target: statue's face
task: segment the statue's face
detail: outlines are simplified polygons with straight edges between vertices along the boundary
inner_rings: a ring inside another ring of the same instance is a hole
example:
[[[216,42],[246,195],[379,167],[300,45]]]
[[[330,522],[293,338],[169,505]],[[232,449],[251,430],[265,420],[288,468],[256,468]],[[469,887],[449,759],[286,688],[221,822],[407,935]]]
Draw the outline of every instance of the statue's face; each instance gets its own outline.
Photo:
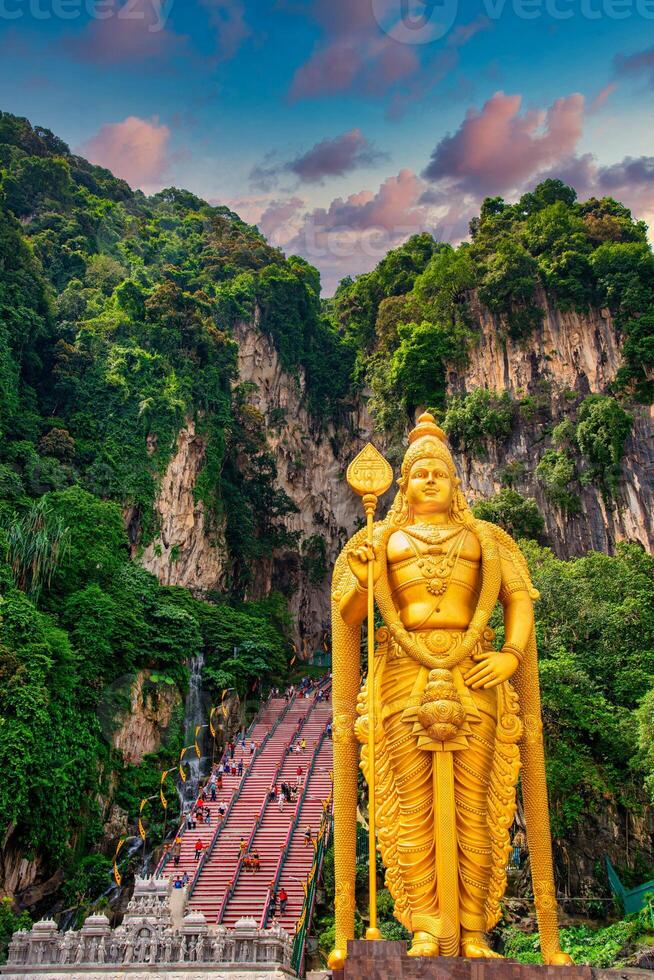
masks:
[[[430,457],[415,461],[410,470],[405,495],[408,502],[416,514],[424,514],[449,512],[452,503],[453,491],[452,479],[444,462],[436,458]]]

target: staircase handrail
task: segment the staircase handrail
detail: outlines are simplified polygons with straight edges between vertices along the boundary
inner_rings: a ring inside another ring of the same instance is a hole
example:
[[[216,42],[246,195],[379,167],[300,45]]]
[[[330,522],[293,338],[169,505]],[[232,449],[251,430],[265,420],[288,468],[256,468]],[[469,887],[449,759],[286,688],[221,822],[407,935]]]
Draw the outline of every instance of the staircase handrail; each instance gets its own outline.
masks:
[[[246,843],[246,848],[240,852],[235,871],[224,895],[218,912],[217,923],[222,924],[227,907],[233,895],[244,863],[244,858],[249,852],[252,846],[254,836],[262,822],[269,796],[268,791],[260,808],[259,814],[251,830]]]
[[[307,877],[305,889],[305,898],[301,914],[296,924],[295,936],[291,958],[291,967],[298,976],[302,976],[306,947],[306,937],[310,928],[315,904],[318,883],[322,869],[332,820],[331,797],[323,813],[321,824],[315,846],[315,854],[311,869]]]
[[[258,817],[248,837],[246,853],[251,849],[255,836],[263,821],[266,811],[271,800],[271,791],[277,782],[285,761],[289,754],[288,748],[298,736],[296,731],[288,744],[283,746],[281,754],[273,775],[271,785],[263,800]],[[219,912],[217,922],[222,923],[228,905],[236,889],[243,865],[244,854],[240,854],[236,869],[223,898]],[[301,720],[303,724],[314,709],[310,708],[306,715]],[[287,709],[285,709],[278,721],[282,719]],[[295,694],[292,700],[296,698]]]
[[[201,872],[211,855],[214,849],[223,827],[227,824],[228,818],[234,806],[240,797],[246,782],[249,778],[253,769],[255,760],[259,758],[267,743],[274,733],[287,712],[293,699],[287,704],[250,758],[250,762],[237,789],[233,794],[224,817],[216,829],[209,845],[205,850],[189,885],[188,896],[189,900],[192,895]]]
[[[272,699],[272,691],[270,691],[265,700],[261,701],[257,710],[250,724],[245,732],[245,736],[250,735],[260,720],[262,715]]]
[[[271,894],[276,891],[290,846],[292,834],[297,827],[299,822],[303,805],[307,795],[311,776],[314,770],[318,756],[327,736],[327,722],[317,742],[307,774],[302,791],[298,799],[294,816],[289,826],[285,843],[280,854],[272,884],[269,888],[260,923],[260,928],[265,928],[269,912]]]
[[[254,763],[270,738],[288,711],[294,699],[291,699],[281,712],[270,730],[264,737],[259,746],[251,756],[250,763],[246,768],[240,783],[231,798],[224,817],[219,823],[208,846],[205,850],[191,881],[188,894],[190,898],[199,873],[211,854],[220,835],[222,828],[227,822],[233,806],[240,796],[245,783],[249,777]],[[155,872],[155,878],[161,876],[172,855],[169,850],[163,856]],[[183,817],[181,824],[175,836],[183,836],[186,829],[186,817]]]

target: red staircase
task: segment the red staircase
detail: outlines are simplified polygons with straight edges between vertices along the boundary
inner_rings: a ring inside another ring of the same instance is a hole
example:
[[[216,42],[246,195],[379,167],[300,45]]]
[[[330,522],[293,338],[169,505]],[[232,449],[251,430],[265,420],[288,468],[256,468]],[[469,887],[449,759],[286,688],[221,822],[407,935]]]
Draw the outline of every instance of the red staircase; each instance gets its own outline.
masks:
[[[261,870],[255,873],[241,867],[233,891],[227,896],[222,918],[222,923],[231,928],[240,917],[250,915],[260,921],[266,907],[271,885],[278,873],[282,851],[285,847],[293,823],[291,852],[296,838],[303,835],[308,823],[316,837],[322,811],[322,801],[328,797],[331,789],[331,741],[329,751],[317,748],[331,716],[331,705],[329,701],[317,702],[314,707],[312,698],[310,711],[292,749],[305,739],[306,751],[298,753],[293,750],[283,761],[277,776],[278,790],[282,782],[296,785],[298,767],[303,768],[302,787],[299,791],[297,804],[286,803],[281,811],[276,801],[268,801],[259,825],[253,835],[251,847],[257,850],[261,861]],[[313,856],[312,845],[304,849],[304,862],[294,861],[292,873],[305,877],[310,868]],[[306,795],[303,803],[303,790],[308,777]],[[290,902],[285,919],[291,915]],[[301,824],[295,820],[298,815],[301,819]]]
[[[332,796],[333,746],[331,738],[324,737],[318,746],[304,796],[300,806],[297,825],[291,837],[289,848],[278,877],[277,890],[284,888],[288,896],[288,901],[284,915],[277,913],[277,922],[290,934],[294,933],[296,920],[300,917],[305,897],[303,884],[312,867],[314,855],[314,846],[305,844],[305,829],[310,825],[315,842],[323,812],[323,802]],[[331,720],[331,701],[317,705],[314,713],[321,732]]]
[[[263,812],[267,813],[267,798],[280,766],[286,758],[286,747],[293,739],[299,722],[303,721],[313,707],[313,699],[295,696],[280,720],[280,715],[286,707],[285,699],[281,698],[272,699],[253,733],[254,740],[264,738],[276,721],[277,725],[253,763],[241,791],[225,821],[225,825],[212,851],[208,854],[190,891],[190,906],[193,911],[201,911],[210,923],[216,923],[224,909],[227,893],[238,872],[240,839],[245,838],[251,844],[257,822]],[[270,880],[272,873],[269,860],[260,849],[262,869],[258,874],[259,880]],[[237,916],[247,914],[259,917],[262,907],[253,907],[251,901]],[[249,879],[255,878],[254,874],[246,873]],[[278,809],[275,802],[270,808]],[[292,816],[289,808],[288,820]]]

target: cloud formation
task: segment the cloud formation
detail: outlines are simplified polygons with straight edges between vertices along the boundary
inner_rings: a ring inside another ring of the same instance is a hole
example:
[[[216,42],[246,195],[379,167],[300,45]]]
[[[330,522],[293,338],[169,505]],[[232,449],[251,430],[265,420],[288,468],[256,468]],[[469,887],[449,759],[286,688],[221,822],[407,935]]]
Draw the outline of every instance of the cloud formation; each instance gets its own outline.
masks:
[[[63,40],[62,44],[66,52],[76,60],[101,65],[111,65],[137,61],[141,63],[184,53],[187,49],[188,38],[166,28],[167,6],[162,0],[111,0],[105,8],[106,17],[90,19],[80,34]]]
[[[103,16],[92,17],[79,35],[62,40],[63,49],[76,60],[97,65],[114,65],[132,62],[145,63],[168,61],[174,57],[189,57],[193,56],[189,36],[176,33],[168,24],[174,0],[102,0]],[[214,43],[213,61],[224,61],[233,57],[251,32],[246,22],[243,0],[197,0],[207,14],[209,31]]]
[[[209,14],[209,22],[215,33],[216,41],[216,56],[219,61],[228,60],[235,56],[245,39],[249,37],[251,33],[245,17],[245,6],[242,0],[200,0],[200,4]]]
[[[491,27],[490,19],[482,14],[450,31],[456,17],[457,7],[455,0],[444,0],[439,5],[426,0],[408,0],[400,4],[398,0],[315,0],[309,6],[309,16],[321,28],[323,35],[308,59],[297,68],[290,85],[289,96],[291,101],[352,91],[373,98],[391,96],[386,117],[393,119],[400,116],[409,105],[427,96],[444,77],[454,71],[459,61],[458,49],[467,43],[478,33]],[[432,42],[442,38],[445,46],[434,51]]]
[[[628,76],[643,77],[647,80],[649,84],[654,85],[654,46],[642,51],[629,55],[617,54],[614,60],[614,66],[617,74],[621,76]]]
[[[426,185],[412,170],[403,169],[399,173],[384,180],[376,191],[366,189],[345,198],[337,197],[325,208],[316,208],[304,214],[300,225],[285,246],[286,251],[297,252],[320,269],[324,288],[327,294],[333,292],[342,277],[347,274],[355,275],[370,269],[391,249],[416,232],[431,229],[428,210],[418,204]]]
[[[538,169],[565,157],[572,153],[581,135],[583,123],[584,98],[578,93],[556,100],[547,110],[533,109],[521,113],[521,96],[498,92],[484,104],[481,110],[470,109],[456,133],[439,140],[423,173],[424,178],[433,182],[451,181],[459,192],[477,194],[497,194],[507,192],[518,186]]]
[[[155,116],[148,120],[130,116],[121,122],[104,124],[97,133],[79,148],[79,152],[93,163],[106,167],[118,176],[124,179],[133,187],[137,187],[149,193],[161,188],[172,159],[169,152],[170,129]]]
[[[364,136],[359,128],[353,128],[334,138],[324,138],[304,153],[287,162],[278,161],[276,152],[268,153],[262,163],[253,168],[250,175],[250,181],[253,185],[266,190],[274,186],[282,175],[289,174],[297,178],[300,183],[322,184],[326,178],[343,176],[361,167],[371,165],[385,158],[388,155],[379,150]]]

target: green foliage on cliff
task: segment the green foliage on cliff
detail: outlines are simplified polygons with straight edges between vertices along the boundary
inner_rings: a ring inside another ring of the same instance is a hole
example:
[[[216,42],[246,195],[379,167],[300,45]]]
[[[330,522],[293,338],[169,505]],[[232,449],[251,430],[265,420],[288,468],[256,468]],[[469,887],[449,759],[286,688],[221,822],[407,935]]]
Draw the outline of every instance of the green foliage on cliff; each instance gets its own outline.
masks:
[[[472,509],[475,517],[497,524],[503,528],[515,539],[522,538],[537,540],[544,534],[544,521],[536,503],[533,499],[523,497],[517,490],[505,487],[496,494],[486,499],[475,502]]]
[[[609,501],[617,491],[621,474],[621,463],[627,438],[631,433],[633,418],[613,396],[594,394],[586,397],[576,409],[575,418],[565,418],[551,431],[553,448],[547,449],[542,455],[536,468],[536,475],[544,487],[546,498],[571,516],[578,513],[581,504],[574,485],[593,485]]]
[[[643,222],[633,220],[628,208],[608,197],[578,203],[575,191],[558,180],[548,179],[511,205],[499,197],[486,199],[471,224],[471,241],[454,249],[420,233],[386,256],[374,271],[342,284],[332,303],[336,322],[357,350],[356,377],[367,380],[374,394],[370,405],[379,428],[391,431],[405,424],[419,406],[444,409],[448,366],[464,366],[479,320],[478,301],[496,317],[498,331],[521,343],[540,325],[546,302],[562,310],[588,311],[590,307],[609,307],[622,334],[623,365],[616,380],[616,392],[650,403],[654,396],[651,379],[654,366],[654,261]]]
[[[523,541],[535,585],[541,596],[535,607],[544,721],[547,743],[548,782],[552,801],[552,824],[555,837],[564,838],[585,822],[602,812],[608,800],[630,807],[638,805],[646,771],[638,753],[638,734],[633,713],[654,684],[654,559],[635,544],[619,543],[615,557],[593,552],[583,557],[564,561],[556,558],[549,549]]]
[[[597,928],[586,925],[578,925],[560,929],[561,948],[571,956],[575,964],[586,964],[598,968],[619,967],[629,965],[635,952],[652,945],[652,927],[654,910],[650,901],[641,912],[609,925]],[[503,955],[512,960],[526,964],[541,964],[539,933],[526,933],[514,927],[499,927]]]
[[[476,456],[483,454],[488,440],[504,441],[508,436],[512,429],[514,411],[511,399],[507,392],[493,392],[484,388],[477,388],[464,396],[455,396],[451,398],[442,424],[454,448]]]
[[[171,188],[149,198],[75,155],[50,132],[0,112],[0,761],[8,778],[0,789],[0,826],[6,848],[39,860],[44,877],[60,865],[84,895],[98,889],[95,873],[107,860],[95,852],[103,843],[101,806],[113,799],[134,819],[140,797],[158,793],[159,769],[176,761],[183,736],[179,707],[173,712],[162,749],[139,768],[126,763],[110,742],[132,680],[144,671],[144,699],[160,686],[178,691],[177,706],[183,701],[189,659],[204,649],[209,681],[247,693],[254,681],[285,672],[288,619],[282,598],[243,604],[253,560],[280,548],[298,552],[298,540],[286,532],[283,521],[294,505],[276,486],[276,467],[266,444],[265,425],[237,386],[236,323],[256,316],[275,344],[286,369],[305,372],[308,407],[317,415],[338,410],[348,385],[347,349],[320,308],[318,273],[301,259],[287,259],[226,207],[212,207],[188,192]],[[227,538],[228,592],[213,603],[163,587],[129,556],[159,536],[153,505],[159,481],[185,424],[193,424],[204,462],[194,490],[205,508],[209,533]],[[162,814],[152,812],[146,821],[159,832]]]

